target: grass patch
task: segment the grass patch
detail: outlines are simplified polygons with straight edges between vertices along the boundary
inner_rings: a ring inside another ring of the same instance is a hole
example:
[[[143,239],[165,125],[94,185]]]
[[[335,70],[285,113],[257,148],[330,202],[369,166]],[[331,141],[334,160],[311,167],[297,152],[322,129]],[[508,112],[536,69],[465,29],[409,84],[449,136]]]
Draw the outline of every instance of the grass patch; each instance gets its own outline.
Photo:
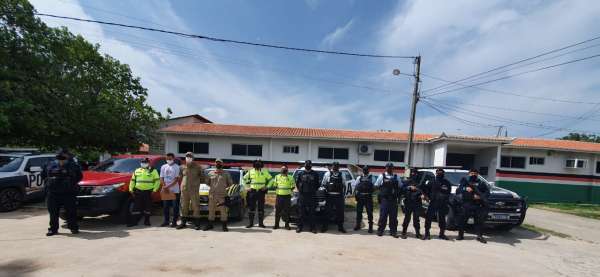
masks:
[[[552,211],[570,214],[582,217],[590,218],[595,219],[600,219],[600,205],[596,204],[585,204],[563,203],[535,203],[530,205],[530,207]]]
[[[521,227],[530,231],[542,234],[550,235],[555,236],[562,238],[571,238],[571,236],[567,234],[562,233],[547,229],[539,227],[529,224],[522,224]]]

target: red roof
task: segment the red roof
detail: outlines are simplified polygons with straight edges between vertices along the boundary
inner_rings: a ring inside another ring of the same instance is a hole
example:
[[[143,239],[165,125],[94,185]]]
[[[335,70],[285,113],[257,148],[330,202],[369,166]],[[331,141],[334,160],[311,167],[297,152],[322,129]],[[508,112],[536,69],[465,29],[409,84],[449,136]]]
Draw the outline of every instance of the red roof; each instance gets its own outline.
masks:
[[[565,140],[539,139],[529,138],[516,138],[510,144],[506,145],[511,147],[528,148],[535,148],[557,150],[579,151],[584,152],[600,152],[600,143],[599,143]]]
[[[232,125],[222,124],[182,124],[180,125],[175,125],[163,128],[159,131],[167,133],[194,134],[226,135],[237,136],[271,137],[292,138],[317,138],[346,140],[391,141],[408,141],[408,133],[393,132],[371,131],[342,130],[336,129],[306,128],[283,127],[261,126]],[[415,140],[423,142],[436,137],[438,135],[424,134],[415,134]]]

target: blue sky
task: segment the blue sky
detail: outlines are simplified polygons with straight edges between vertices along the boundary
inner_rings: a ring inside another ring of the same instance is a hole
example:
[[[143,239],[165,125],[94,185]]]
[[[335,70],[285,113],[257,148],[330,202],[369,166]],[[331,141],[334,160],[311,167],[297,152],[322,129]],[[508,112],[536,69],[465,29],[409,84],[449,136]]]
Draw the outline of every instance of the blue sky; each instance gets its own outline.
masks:
[[[326,1],[138,1],[32,0],[39,12],[132,24],[232,39],[310,48],[395,55],[423,55],[422,72],[431,76],[454,80],[523,58],[599,35],[600,2],[575,0],[535,1],[358,1],[354,0]],[[149,90],[149,103],[162,113],[170,106],[176,115],[198,113],[220,123],[272,125],[376,130],[383,129],[407,131],[412,79],[390,74],[395,67],[410,74],[414,68],[410,60],[375,59],[300,53],[195,40],[174,36],[56,19],[42,18],[50,26],[64,26],[100,45],[102,51],[128,64]],[[418,132],[482,135],[495,135],[498,125],[506,125],[509,136],[533,136],[556,137],[569,132],[565,129],[600,132],[600,106],[535,100],[470,89],[465,89],[429,98],[439,105],[448,105],[444,111],[450,115],[441,114],[423,103],[419,104],[416,127]],[[485,88],[532,96],[599,102],[600,74],[600,58],[488,84]],[[510,71],[496,77],[600,53],[599,40],[584,46],[590,47],[540,63]],[[422,84],[424,90],[444,83],[424,76]],[[523,122],[563,128],[554,130],[523,126]],[[478,123],[469,125],[455,117]],[[585,114],[586,120],[576,119]]]

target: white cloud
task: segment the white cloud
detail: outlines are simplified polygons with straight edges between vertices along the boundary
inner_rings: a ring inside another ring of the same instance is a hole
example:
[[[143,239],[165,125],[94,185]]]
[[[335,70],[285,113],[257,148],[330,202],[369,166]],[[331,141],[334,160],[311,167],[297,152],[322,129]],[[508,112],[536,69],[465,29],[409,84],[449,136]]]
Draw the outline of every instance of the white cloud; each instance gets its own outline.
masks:
[[[345,38],[348,33],[352,27],[354,23],[354,19],[350,19],[346,24],[337,28],[333,31],[325,36],[323,39],[321,44],[325,47],[325,48],[330,49],[336,44]]]

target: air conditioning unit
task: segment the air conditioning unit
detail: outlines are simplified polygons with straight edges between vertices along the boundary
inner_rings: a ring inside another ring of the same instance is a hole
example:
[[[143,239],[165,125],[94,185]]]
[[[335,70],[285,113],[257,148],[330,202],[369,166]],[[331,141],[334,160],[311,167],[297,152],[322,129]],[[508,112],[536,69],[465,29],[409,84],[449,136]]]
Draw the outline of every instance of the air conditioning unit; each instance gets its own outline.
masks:
[[[358,153],[361,155],[370,155],[372,152],[372,145],[366,144],[360,144],[358,147]]]

